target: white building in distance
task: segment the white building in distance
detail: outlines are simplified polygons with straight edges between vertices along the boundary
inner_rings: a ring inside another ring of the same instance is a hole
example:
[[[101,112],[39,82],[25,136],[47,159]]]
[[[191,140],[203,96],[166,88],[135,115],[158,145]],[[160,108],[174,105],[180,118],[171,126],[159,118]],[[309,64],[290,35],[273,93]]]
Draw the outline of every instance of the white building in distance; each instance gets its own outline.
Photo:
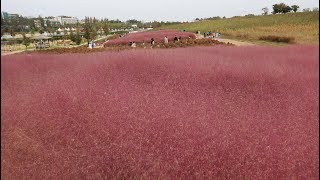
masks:
[[[62,16],[57,16],[59,17],[55,17],[55,21],[61,22],[59,23],[63,25],[68,24],[75,24],[79,21],[78,18],[74,17]]]

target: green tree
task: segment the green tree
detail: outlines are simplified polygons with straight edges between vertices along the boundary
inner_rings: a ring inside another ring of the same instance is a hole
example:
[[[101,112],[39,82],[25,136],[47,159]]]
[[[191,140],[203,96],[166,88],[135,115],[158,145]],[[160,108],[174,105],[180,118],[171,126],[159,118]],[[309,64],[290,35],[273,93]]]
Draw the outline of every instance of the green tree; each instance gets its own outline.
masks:
[[[46,20],[46,22],[47,28],[51,28],[52,26],[50,21],[48,20]]]
[[[87,40],[89,42],[91,35],[92,27],[90,21],[91,20],[87,17],[85,17],[84,30],[84,36]]]
[[[152,27],[155,28],[156,28],[161,26],[161,23],[156,21],[152,22]]]
[[[292,11],[292,8],[290,6],[286,6],[282,9],[282,13],[284,13],[284,14]]]
[[[1,26],[5,25],[4,24],[4,19],[2,17],[2,12],[1,15]]]
[[[45,29],[45,22],[43,18],[39,15],[38,19],[40,20],[40,27],[41,25],[40,29]]]
[[[292,10],[291,7],[283,3],[279,3],[281,4],[274,4],[273,6],[273,10],[272,14],[285,13],[287,13],[291,11]]]
[[[18,39],[15,41],[19,44],[22,44],[23,40],[19,39]]]
[[[281,10],[279,9],[281,9],[279,5],[280,4],[275,4],[274,3],[273,8],[272,14],[276,14],[281,12]]]
[[[70,35],[70,40],[74,42],[76,42],[76,36],[75,35],[71,30]]]
[[[102,23],[104,24],[102,24],[102,28],[103,30],[105,35],[108,35],[109,33],[109,28],[107,23],[108,22],[104,20]]]
[[[87,40],[89,42],[90,40],[94,40],[97,35],[97,25],[93,23],[94,19],[92,18],[85,17],[84,30],[84,36]]]
[[[69,38],[68,33],[66,29],[64,29],[63,38],[65,40],[67,40]]]
[[[79,30],[77,30],[75,37],[75,41],[74,42],[78,45],[80,45],[81,41],[81,36]]]
[[[13,38],[15,36],[15,32],[13,28],[11,26],[10,28],[9,32],[10,30],[10,34]]]
[[[27,49],[28,45],[29,46],[31,41],[30,38],[26,37],[25,33],[24,32],[23,37],[22,44],[26,46],[26,51]]]
[[[94,28],[91,28],[90,39],[93,40],[94,40],[97,35],[97,31],[96,27],[92,27]]]
[[[6,30],[2,27],[4,27],[4,19],[2,17],[2,12],[1,14],[1,38],[4,34],[4,30]]]
[[[15,32],[19,32],[19,26],[20,22],[19,24],[19,18],[17,17],[12,17],[10,20],[10,28]]]
[[[94,17],[92,21],[94,25],[99,22],[98,21],[95,17]]]
[[[299,6],[297,5],[292,5],[291,8],[293,12],[297,12],[299,8]]]
[[[38,31],[38,29],[35,24],[34,21],[34,19],[30,19],[28,23],[31,29],[31,31]]]

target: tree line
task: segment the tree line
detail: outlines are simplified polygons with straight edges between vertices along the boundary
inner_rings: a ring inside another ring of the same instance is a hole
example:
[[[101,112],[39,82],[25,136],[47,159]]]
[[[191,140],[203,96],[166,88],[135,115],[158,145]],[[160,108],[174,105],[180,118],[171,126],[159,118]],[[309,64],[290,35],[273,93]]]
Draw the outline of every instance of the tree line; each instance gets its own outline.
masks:
[[[290,6],[284,3],[277,3],[279,4],[274,4],[272,7],[273,11],[270,13],[275,14],[283,14],[291,12],[296,12],[298,11],[300,7],[297,5],[292,5]],[[263,7],[265,8],[262,8],[263,13],[261,14],[266,15],[269,13],[269,9],[267,7]],[[311,12],[311,10],[310,8],[306,8],[301,11],[305,12]],[[312,11],[317,12],[315,11],[319,11],[319,10],[316,6]]]

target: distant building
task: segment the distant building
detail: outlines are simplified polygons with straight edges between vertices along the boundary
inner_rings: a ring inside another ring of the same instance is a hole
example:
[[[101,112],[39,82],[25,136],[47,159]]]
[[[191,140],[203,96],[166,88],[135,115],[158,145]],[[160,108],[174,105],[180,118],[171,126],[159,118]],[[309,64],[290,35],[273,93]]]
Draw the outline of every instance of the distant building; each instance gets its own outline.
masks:
[[[54,17],[49,17],[45,19],[44,18],[45,24],[45,26],[49,25],[46,23],[51,23],[49,24],[53,27],[58,27],[61,23]]]
[[[5,12],[2,11],[1,14],[2,19],[7,20],[9,19],[9,13]]]
[[[12,18],[19,17],[19,14],[12,14],[2,11],[1,14],[2,19],[7,21],[11,21]]]
[[[63,16],[59,16],[55,18],[57,20],[55,21],[61,22],[59,23],[63,25],[68,24],[74,24],[78,23],[79,19],[78,21],[78,18],[74,17]]]
[[[9,18],[12,18],[19,17],[19,14],[9,14]]]
[[[62,16],[58,16],[56,17],[48,17],[44,19],[44,20],[46,24],[49,20],[51,26],[56,27],[60,25],[71,24],[76,24],[78,21],[79,20],[75,17]]]
[[[74,24],[78,23],[78,18],[74,17],[69,17],[71,18],[63,18],[63,20],[62,18],[63,24]]]
[[[62,24],[62,19],[59,15],[57,18],[56,16],[53,20],[56,22],[60,22],[58,23]]]

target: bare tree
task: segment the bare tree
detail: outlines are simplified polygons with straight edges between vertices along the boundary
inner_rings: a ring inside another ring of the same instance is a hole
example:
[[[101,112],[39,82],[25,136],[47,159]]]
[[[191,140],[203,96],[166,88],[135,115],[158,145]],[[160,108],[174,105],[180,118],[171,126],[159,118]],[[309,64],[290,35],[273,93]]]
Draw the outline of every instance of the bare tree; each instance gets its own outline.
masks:
[[[267,15],[269,11],[270,10],[266,7],[265,7],[263,8],[262,9],[263,12],[262,15]]]

